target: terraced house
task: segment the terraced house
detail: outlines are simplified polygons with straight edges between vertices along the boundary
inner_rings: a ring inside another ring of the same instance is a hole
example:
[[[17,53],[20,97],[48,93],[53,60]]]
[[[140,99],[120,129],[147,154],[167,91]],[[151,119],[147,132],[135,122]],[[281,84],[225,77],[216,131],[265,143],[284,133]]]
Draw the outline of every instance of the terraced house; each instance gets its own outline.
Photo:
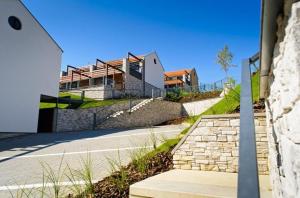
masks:
[[[182,88],[186,90],[191,90],[198,91],[199,87],[198,82],[198,76],[196,71],[195,68],[191,68],[193,69],[184,69],[175,71],[165,72],[164,75],[164,79],[165,87],[166,89],[177,88]]]
[[[146,55],[136,56],[129,52],[126,58],[107,61],[103,61],[97,58],[95,64],[86,65],[81,67],[67,66],[67,70],[61,72],[60,81],[60,90],[62,90],[74,93],[80,93],[77,91],[83,91],[87,97],[97,99],[103,99],[120,97],[127,94],[138,96],[152,96],[153,94],[160,95],[164,85],[163,77],[164,69],[156,52],[153,52]]]

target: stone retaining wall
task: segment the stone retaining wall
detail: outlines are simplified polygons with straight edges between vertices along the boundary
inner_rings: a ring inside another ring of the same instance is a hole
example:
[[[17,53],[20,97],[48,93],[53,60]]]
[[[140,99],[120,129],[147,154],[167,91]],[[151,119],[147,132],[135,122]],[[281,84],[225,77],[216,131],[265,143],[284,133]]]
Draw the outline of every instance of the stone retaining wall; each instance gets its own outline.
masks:
[[[179,169],[186,169],[210,171],[231,172],[238,172],[238,153],[239,127],[240,129],[239,120],[239,114],[233,114],[230,115],[203,116],[197,127],[184,137],[184,138],[177,147],[173,157],[174,168]],[[265,116],[260,114],[255,114],[255,123],[257,146],[257,153],[259,174],[269,174],[268,163],[268,146],[266,128]]]
[[[122,90],[115,89],[108,85],[109,86],[104,86],[104,85],[102,86],[97,86],[82,88],[77,89],[69,90],[66,92],[76,95],[81,96],[81,95],[84,90],[84,97],[92,99],[101,100],[109,99],[114,98],[119,98],[121,97],[126,93]]]
[[[92,130],[94,125],[94,113],[96,113],[96,123],[100,123],[103,119],[112,114],[118,111],[124,110],[128,110],[129,108],[129,101],[127,102],[121,103],[108,106],[94,108],[80,109],[58,109],[56,119],[57,117],[56,126],[56,132],[67,131]],[[133,100],[132,102],[132,106],[136,105],[137,104],[143,100]]]
[[[269,81],[270,86],[268,99],[266,99],[267,117],[270,151],[270,173],[274,197],[300,197],[300,122],[300,37],[300,2],[288,0],[284,0],[284,6],[283,13],[279,15],[277,19],[278,25],[278,30],[277,34],[278,38],[277,42],[275,46]]]
[[[178,118],[182,116],[182,105],[179,103],[172,102],[160,100],[155,100],[147,104],[141,108],[131,113],[126,112],[114,118],[111,118],[106,121],[98,126],[98,128],[123,128],[140,127],[157,125],[170,120]]]

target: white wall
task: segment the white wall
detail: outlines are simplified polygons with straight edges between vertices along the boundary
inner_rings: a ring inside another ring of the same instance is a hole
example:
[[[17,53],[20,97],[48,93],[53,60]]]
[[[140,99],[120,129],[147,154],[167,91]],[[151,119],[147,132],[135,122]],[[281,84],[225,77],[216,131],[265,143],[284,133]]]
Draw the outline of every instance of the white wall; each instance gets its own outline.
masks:
[[[199,115],[218,102],[223,98],[221,97],[217,97],[219,98],[213,98],[199,101],[184,103],[183,104],[184,111],[185,111],[187,115],[192,116]]]
[[[53,96],[57,96],[59,87],[58,85],[62,51],[53,41],[46,32],[31,15],[19,0],[1,0],[0,3],[0,86],[0,132],[37,132],[40,94]],[[8,23],[8,16],[15,16],[20,19],[22,26],[22,30],[14,30]]]
[[[156,52],[154,52],[145,56],[145,65],[146,70],[145,71],[145,81],[159,88],[164,89],[164,69],[162,65]],[[156,64],[154,64],[154,57],[156,60]]]

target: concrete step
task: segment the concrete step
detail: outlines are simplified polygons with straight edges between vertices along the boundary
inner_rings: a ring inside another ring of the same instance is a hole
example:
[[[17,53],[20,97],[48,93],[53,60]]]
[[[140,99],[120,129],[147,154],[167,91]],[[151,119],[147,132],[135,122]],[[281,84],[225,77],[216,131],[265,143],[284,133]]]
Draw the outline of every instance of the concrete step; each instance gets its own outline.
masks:
[[[233,198],[237,197],[237,173],[227,173],[208,171],[177,170],[175,169],[149,178],[140,182],[138,182],[130,186],[130,198],[180,198],[186,197],[187,198]],[[267,198],[272,197],[271,189],[268,176],[260,176],[260,192],[262,198]]]
[[[127,110],[127,112],[133,112],[141,108],[152,101],[154,100],[152,99],[146,99],[144,100],[140,103],[131,108],[131,110]]]

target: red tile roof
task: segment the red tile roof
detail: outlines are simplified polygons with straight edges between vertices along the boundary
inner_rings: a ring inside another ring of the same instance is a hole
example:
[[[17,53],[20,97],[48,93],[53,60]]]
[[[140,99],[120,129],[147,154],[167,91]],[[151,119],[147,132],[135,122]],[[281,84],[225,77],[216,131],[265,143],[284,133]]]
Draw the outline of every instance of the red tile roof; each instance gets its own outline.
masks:
[[[187,73],[189,73],[193,70],[189,69],[185,69],[176,71],[165,72],[164,75],[168,77],[181,76]]]

